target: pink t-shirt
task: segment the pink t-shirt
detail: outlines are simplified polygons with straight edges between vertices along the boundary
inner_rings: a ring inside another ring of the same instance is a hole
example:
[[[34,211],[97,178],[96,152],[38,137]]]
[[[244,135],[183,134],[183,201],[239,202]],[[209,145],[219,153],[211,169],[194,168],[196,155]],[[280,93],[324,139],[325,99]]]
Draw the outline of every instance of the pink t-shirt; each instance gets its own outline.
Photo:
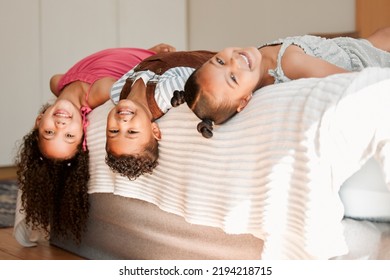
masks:
[[[80,81],[88,83],[92,85],[95,81],[105,77],[110,77],[118,79],[143,60],[148,57],[155,54],[155,52],[149,50],[136,48],[109,48],[111,49],[102,50],[84,58],[71,67],[60,80],[58,86],[58,90],[60,91],[67,85],[75,81]]]

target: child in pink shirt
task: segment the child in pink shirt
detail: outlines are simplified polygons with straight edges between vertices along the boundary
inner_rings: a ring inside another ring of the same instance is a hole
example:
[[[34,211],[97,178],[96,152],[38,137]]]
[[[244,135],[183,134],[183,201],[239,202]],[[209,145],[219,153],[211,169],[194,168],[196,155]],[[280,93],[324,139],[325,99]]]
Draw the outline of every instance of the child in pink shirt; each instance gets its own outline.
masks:
[[[87,145],[85,139],[85,130],[88,124],[87,115],[91,110],[109,100],[111,86],[118,79],[144,59],[156,53],[174,51],[176,50],[171,45],[161,44],[150,49],[126,48],[112,48],[95,53],[79,61],[64,74],[58,74],[53,76],[50,81],[50,89],[58,97],[53,104],[44,105],[36,119],[34,128],[24,137],[16,159],[17,171],[19,186],[22,193],[22,209],[26,215],[26,223],[35,228],[41,228],[47,231],[65,236],[69,234],[79,241],[87,218],[89,206],[88,199],[89,162]]]

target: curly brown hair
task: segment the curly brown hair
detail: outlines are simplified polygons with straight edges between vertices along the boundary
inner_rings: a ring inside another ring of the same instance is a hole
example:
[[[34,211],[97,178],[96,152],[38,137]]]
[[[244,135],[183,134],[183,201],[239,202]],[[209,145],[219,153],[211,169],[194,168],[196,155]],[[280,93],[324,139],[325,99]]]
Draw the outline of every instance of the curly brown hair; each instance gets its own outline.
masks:
[[[27,224],[31,225],[33,229],[39,228],[58,236],[66,238],[71,237],[79,243],[82,233],[85,229],[89,209],[88,192],[89,168],[89,158],[88,151],[83,151],[81,143],[79,146],[77,153],[72,159],[66,160],[55,160],[46,158],[41,154],[38,144],[38,129],[34,128],[31,132],[24,136],[17,155],[15,159],[17,170],[17,178],[19,187],[22,192],[21,200],[22,206],[20,211],[25,213]]]
[[[131,155],[123,155],[117,156],[111,153],[106,144],[106,150],[107,152],[105,160],[106,163],[114,173],[119,173],[121,176],[128,177],[129,180],[134,180],[140,176],[144,174],[152,174],[153,170],[158,164],[159,151],[158,150],[158,141],[153,138],[149,142],[144,148],[143,152],[141,154]]]

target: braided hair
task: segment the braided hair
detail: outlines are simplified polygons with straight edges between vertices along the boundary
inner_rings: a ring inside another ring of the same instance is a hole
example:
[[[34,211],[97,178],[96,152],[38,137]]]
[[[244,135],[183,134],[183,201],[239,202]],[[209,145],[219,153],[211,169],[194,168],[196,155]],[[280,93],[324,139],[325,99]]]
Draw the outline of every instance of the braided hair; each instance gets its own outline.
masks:
[[[221,124],[225,122],[237,113],[236,107],[224,100],[221,101],[215,100],[211,94],[206,94],[201,88],[198,81],[198,68],[190,76],[186,82],[184,89],[184,91],[175,90],[171,99],[171,106],[176,107],[186,102],[188,106],[201,121],[197,126],[198,132],[202,134],[203,137],[210,138],[213,136],[213,124]]]
[[[202,134],[203,137],[207,138],[211,138],[213,135],[213,122],[211,119],[205,118],[199,123],[198,122],[197,128],[198,132]],[[173,96],[171,100],[171,104],[174,108],[186,102],[186,92],[177,90],[173,92]]]

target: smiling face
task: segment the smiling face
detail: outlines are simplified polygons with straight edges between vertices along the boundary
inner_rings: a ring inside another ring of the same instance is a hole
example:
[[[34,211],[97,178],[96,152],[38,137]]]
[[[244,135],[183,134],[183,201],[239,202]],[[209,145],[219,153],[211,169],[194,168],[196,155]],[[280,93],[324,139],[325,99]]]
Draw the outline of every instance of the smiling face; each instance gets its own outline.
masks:
[[[74,104],[66,100],[57,99],[55,103],[47,108],[44,112],[39,115],[36,120],[36,126],[39,132],[39,147],[42,154],[47,158],[63,160],[71,158],[76,154],[78,145],[80,144],[83,137],[82,117],[78,108],[74,106]]]
[[[218,102],[226,101],[237,106],[237,111],[240,111],[245,106],[251,95],[258,87],[262,75],[261,70],[261,63],[262,57],[258,49],[253,47],[249,47],[247,48],[228,48],[224,49],[218,53],[203,65],[198,71],[198,80],[204,92],[211,95]]]
[[[160,140],[160,131],[156,123],[151,121],[151,115],[142,104],[129,100],[124,99],[119,102],[110,112],[108,115],[106,133],[107,143],[106,147],[109,152],[115,156],[126,155],[133,155],[142,153],[146,144],[148,144],[152,139]]]

